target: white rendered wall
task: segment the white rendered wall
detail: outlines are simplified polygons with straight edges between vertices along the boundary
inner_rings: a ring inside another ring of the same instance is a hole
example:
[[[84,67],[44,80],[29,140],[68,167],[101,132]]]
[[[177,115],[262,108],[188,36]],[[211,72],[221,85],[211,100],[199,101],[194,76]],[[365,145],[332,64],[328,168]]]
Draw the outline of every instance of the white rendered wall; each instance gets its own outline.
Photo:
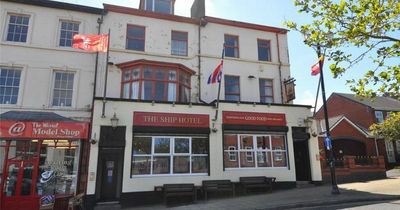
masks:
[[[18,101],[16,105],[2,105],[1,113],[10,110],[53,111],[67,117],[72,117],[76,119],[88,120],[90,116],[90,109],[92,101],[95,59],[95,53],[87,53],[80,50],[58,46],[59,38],[59,34],[60,20],[75,21],[80,22],[80,33],[91,34],[97,33],[97,22],[98,15],[79,12],[13,3],[1,1],[0,17],[0,28],[1,32],[0,43],[0,67],[20,68],[22,71]],[[75,72],[74,83],[72,107],[51,107],[52,97],[53,75],[53,71]],[[8,20],[7,14],[15,14],[30,15],[27,42],[25,43],[6,41]]]

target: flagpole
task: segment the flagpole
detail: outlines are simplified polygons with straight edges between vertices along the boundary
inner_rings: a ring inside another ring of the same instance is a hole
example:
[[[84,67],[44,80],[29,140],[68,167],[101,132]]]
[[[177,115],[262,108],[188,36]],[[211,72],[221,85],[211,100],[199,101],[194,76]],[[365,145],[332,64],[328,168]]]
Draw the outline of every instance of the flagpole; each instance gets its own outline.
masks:
[[[323,59],[319,59],[320,74],[321,90],[321,91],[323,102],[324,115],[326,132],[326,139],[331,142],[330,128],[329,124],[328,111],[326,102],[325,89],[323,73]],[[335,170],[335,163],[333,153],[333,149],[332,147],[329,149],[327,149],[329,154],[329,165],[330,169],[331,183],[332,187],[331,194],[340,194],[337,184]],[[319,58],[321,58],[321,47],[318,43],[317,48],[318,59]]]
[[[109,27],[108,34],[108,42],[107,46],[106,61],[105,74],[104,85],[103,100],[102,109],[102,113],[101,117],[104,118],[105,118],[105,113],[106,97],[107,88],[108,74],[108,67],[109,57],[110,41],[110,29]]]
[[[215,122],[218,118],[219,103],[221,87],[222,79],[223,67],[224,55],[225,49],[225,45],[224,43],[223,47],[221,59],[222,65],[220,72],[220,77],[221,77],[219,81],[218,91],[216,106],[216,110],[214,120]],[[218,81],[218,76],[217,79]]]
[[[319,79],[317,90],[317,94],[316,95],[314,109],[313,116],[315,116],[316,112],[317,105],[317,101],[318,99],[319,93],[321,82],[321,76]]]

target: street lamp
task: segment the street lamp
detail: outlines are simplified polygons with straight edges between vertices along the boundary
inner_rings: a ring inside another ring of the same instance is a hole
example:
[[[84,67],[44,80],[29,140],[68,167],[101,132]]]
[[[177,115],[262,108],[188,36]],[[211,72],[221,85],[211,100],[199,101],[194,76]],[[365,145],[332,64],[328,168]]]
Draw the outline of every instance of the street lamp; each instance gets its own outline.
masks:
[[[112,118],[110,119],[112,128],[115,129],[118,125],[118,121],[120,120],[116,117],[116,113],[114,111],[114,114]]]
[[[335,162],[333,154],[333,150],[331,141],[331,137],[329,129],[330,129],[328,117],[328,112],[326,100],[325,89],[323,73],[323,59],[319,59],[322,57],[320,56],[325,56],[325,50],[323,54],[321,51],[321,45],[322,44],[318,43],[317,44],[313,46],[316,47],[316,50],[319,62],[320,72],[320,82],[323,102],[324,116],[326,131],[326,136],[324,140],[326,150],[328,151],[328,156],[330,172],[332,189],[331,194],[340,194],[337,184],[335,170]],[[334,35],[330,33],[325,35],[329,40],[326,45],[323,46],[325,47],[329,47],[329,41],[331,41]],[[304,34],[305,38],[306,41],[307,39],[307,34]],[[305,44],[313,45],[309,42]]]

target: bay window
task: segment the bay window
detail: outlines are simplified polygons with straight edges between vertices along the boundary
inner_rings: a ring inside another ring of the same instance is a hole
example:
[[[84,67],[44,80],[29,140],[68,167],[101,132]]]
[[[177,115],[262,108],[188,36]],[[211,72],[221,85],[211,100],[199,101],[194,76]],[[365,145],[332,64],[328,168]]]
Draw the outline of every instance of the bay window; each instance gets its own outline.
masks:
[[[177,65],[168,67],[166,66],[150,65],[144,64],[142,65],[135,65],[123,68],[121,90],[122,92],[121,97],[127,99],[147,100],[177,102],[190,102],[190,84],[191,72]]]
[[[283,167],[287,167],[287,149],[285,135],[273,134],[224,134],[224,168],[262,168]]]
[[[208,174],[208,138],[204,137],[176,136],[178,137],[170,136],[135,136],[133,142],[133,149],[131,174],[132,176],[143,175],[165,175],[188,174]]]

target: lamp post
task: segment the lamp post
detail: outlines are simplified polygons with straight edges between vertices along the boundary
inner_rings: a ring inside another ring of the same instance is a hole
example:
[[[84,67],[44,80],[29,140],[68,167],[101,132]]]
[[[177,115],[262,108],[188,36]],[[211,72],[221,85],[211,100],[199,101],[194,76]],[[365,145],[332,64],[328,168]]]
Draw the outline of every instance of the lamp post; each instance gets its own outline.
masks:
[[[326,102],[325,89],[323,73],[323,59],[319,59],[319,60],[320,74],[321,89],[323,102],[324,115],[326,131],[326,148],[328,151],[329,160],[329,164],[331,179],[332,189],[331,194],[340,194],[340,192],[337,185],[335,171],[335,163],[333,153],[333,149],[331,145],[331,138],[329,129],[330,129],[329,125],[328,116],[328,112]],[[319,43],[317,46],[317,52],[318,58],[322,57],[321,56],[321,46]]]

